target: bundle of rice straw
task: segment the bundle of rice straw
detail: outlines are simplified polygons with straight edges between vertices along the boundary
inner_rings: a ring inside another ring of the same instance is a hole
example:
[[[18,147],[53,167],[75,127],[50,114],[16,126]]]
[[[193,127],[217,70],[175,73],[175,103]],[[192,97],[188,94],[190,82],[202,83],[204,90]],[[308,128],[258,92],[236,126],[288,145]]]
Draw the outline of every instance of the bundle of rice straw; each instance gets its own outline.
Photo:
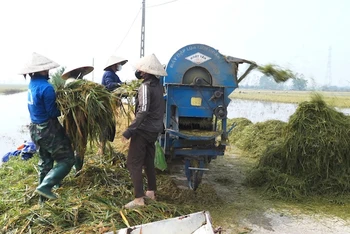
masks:
[[[120,112],[124,114],[128,117],[128,122],[132,121],[134,115],[135,109],[135,98],[139,88],[142,82],[142,80],[132,80],[131,82],[120,84],[122,85],[112,92],[113,96],[117,99],[120,104],[119,106],[120,108]]]
[[[113,91],[113,95],[114,95],[118,98],[135,97],[136,94],[142,82],[142,80],[133,80],[127,83],[122,83],[118,88]]]
[[[58,106],[63,116],[63,121],[66,131],[76,148],[76,149],[85,148],[88,139],[91,143],[99,141],[101,136],[105,134],[106,129],[111,129],[115,128],[116,119],[115,119],[117,104],[117,100],[104,86],[87,80],[77,80],[77,81],[70,83],[66,86],[57,90],[57,100]]]
[[[276,65],[272,64],[266,64],[268,65],[261,66],[261,65],[257,67],[258,70],[265,75],[271,77],[278,83],[284,82],[290,79],[294,79],[295,77],[295,75],[291,70],[287,69],[283,69],[280,67]]]

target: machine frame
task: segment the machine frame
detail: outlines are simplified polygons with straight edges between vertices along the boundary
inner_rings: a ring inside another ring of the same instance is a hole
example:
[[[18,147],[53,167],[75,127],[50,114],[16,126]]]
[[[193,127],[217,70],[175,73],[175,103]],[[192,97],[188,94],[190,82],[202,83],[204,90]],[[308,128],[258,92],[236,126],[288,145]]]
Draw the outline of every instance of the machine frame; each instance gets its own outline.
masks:
[[[172,57],[167,65],[166,70],[168,75],[160,78],[165,90],[166,113],[164,119],[164,125],[165,129],[159,138],[160,143],[164,150],[168,162],[170,163],[176,159],[184,160],[185,172],[189,187],[195,191],[201,182],[204,171],[208,170],[207,165],[211,160],[224,155],[228,141],[228,135],[234,126],[227,127],[227,107],[230,102],[229,95],[238,87],[238,83],[257,65],[253,62],[246,60],[223,55],[217,50],[209,46],[202,44],[192,44],[184,47],[177,51]],[[238,64],[245,63],[251,64],[246,71],[239,79],[237,78]]]

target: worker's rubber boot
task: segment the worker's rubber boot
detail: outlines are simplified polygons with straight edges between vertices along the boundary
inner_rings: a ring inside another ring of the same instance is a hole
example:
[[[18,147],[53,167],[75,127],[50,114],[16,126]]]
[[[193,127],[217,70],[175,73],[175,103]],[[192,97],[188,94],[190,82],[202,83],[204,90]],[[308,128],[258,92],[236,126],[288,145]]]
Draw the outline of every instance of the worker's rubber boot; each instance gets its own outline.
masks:
[[[84,162],[84,160],[77,154],[75,154],[75,162],[74,166],[75,170],[75,176],[79,176],[81,172]]]
[[[64,177],[69,173],[73,165],[65,162],[57,162],[57,163],[54,168],[53,167],[45,177],[41,184],[36,188],[35,192],[44,197],[50,199],[57,199],[57,196],[52,192],[52,188],[57,184],[59,184]]]
[[[47,199],[46,197],[39,195],[39,205],[42,205]],[[41,184],[45,177],[45,174],[41,173],[40,172],[39,179],[39,185]]]

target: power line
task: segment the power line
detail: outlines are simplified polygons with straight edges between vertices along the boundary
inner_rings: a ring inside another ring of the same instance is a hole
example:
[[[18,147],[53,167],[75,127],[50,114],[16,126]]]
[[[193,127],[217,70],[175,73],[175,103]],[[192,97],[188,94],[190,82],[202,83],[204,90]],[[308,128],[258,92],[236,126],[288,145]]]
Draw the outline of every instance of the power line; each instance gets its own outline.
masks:
[[[124,41],[128,35],[136,20],[137,19],[142,8],[139,8],[139,9],[133,21],[124,37],[121,42],[115,50],[115,54],[117,52],[122,45]],[[170,1],[163,3],[153,5],[149,6],[144,7],[146,8],[151,8],[160,6],[172,3],[177,1],[179,0],[174,0]]]
[[[178,1],[179,0],[174,0],[170,1],[163,3],[153,5],[149,6],[146,6],[146,8],[158,7],[159,6],[164,5]]]
[[[135,17],[127,32],[121,42],[115,50],[115,54],[121,46],[128,35],[136,20],[140,12],[141,8],[139,8],[138,12]]]

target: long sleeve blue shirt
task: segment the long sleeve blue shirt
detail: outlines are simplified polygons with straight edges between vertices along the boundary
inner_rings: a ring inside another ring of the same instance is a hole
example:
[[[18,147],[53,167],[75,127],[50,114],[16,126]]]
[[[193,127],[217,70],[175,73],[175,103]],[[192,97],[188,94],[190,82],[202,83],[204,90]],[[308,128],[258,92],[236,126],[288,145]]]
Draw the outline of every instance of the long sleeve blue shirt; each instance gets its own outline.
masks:
[[[38,75],[34,75],[31,79],[28,90],[28,108],[30,116],[32,123],[40,124],[48,121],[49,119],[56,118],[61,115],[61,114],[57,106],[56,99],[56,94],[54,89],[52,85],[48,82],[47,77]]]
[[[102,85],[103,85],[108,89],[106,90],[112,91],[116,88],[118,87],[121,82],[121,81],[117,74],[111,70],[109,69],[104,72],[102,79]]]

